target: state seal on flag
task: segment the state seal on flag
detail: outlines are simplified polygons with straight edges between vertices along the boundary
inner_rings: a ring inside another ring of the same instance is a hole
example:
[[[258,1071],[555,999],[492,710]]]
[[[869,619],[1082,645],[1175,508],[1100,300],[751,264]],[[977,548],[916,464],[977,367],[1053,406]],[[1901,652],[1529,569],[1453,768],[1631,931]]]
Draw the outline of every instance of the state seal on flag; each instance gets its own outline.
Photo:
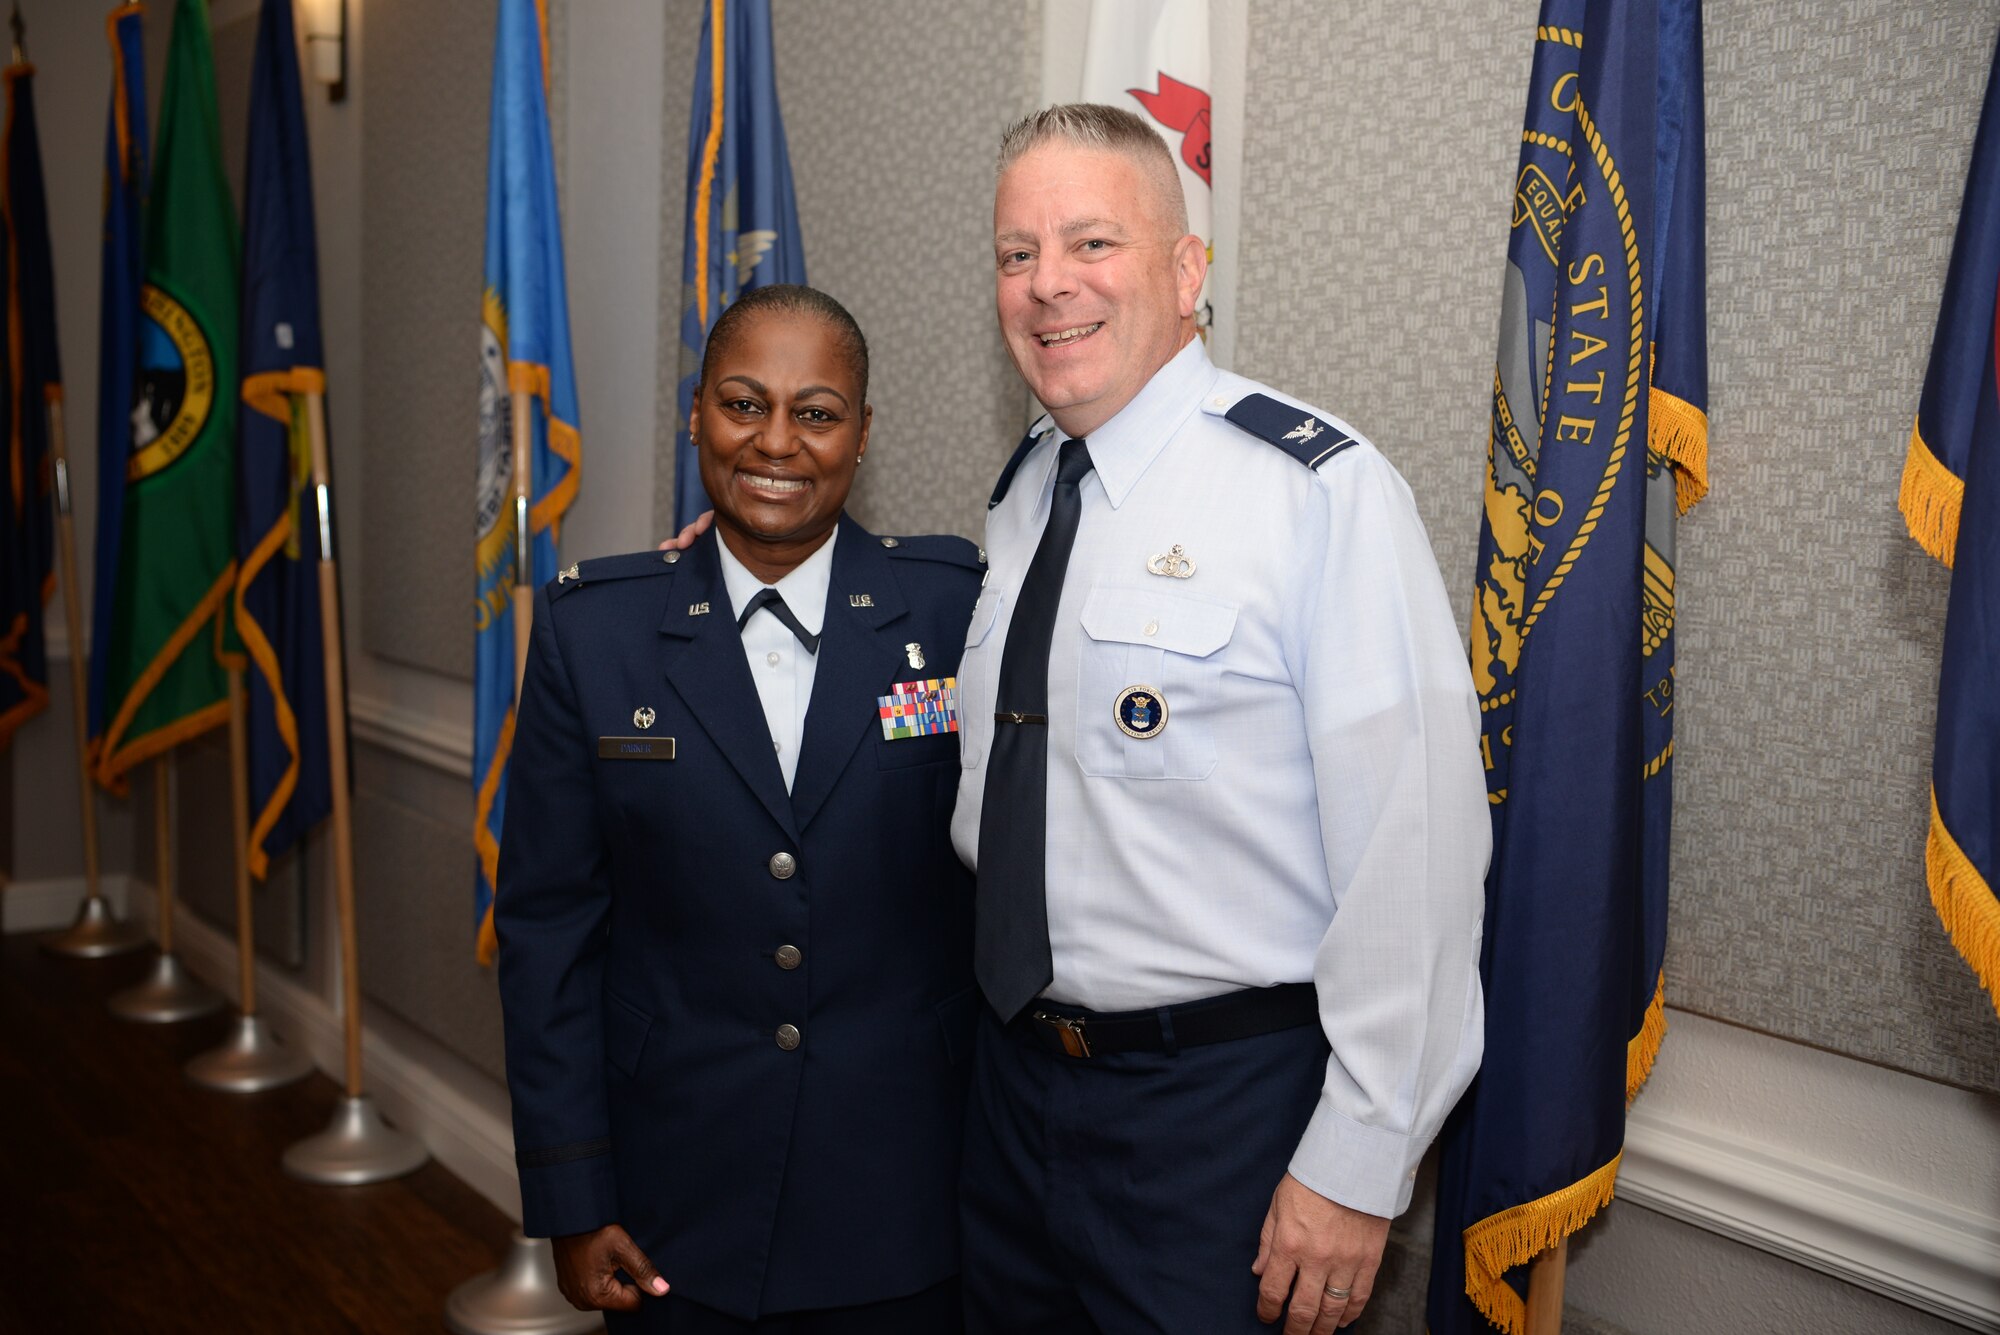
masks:
[[[179,458],[199,436],[213,407],[216,390],[215,362],[209,341],[197,320],[183,305],[159,287],[147,283],[141,293],[141,307],[146,318],[140,332],[139,374],[132,417],[131,453],[127,466],[128,483],[156,474]]]

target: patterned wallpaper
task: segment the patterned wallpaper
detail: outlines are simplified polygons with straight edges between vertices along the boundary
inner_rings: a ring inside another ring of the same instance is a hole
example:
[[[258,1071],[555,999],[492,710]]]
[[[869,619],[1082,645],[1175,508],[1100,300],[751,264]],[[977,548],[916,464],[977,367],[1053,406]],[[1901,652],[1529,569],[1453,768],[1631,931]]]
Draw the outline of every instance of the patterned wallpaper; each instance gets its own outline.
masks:
[[[877,531],[981,533],[986,495],[1025,423],[1026,395],[1001,345],[992,310],[991,230],[992,164],[1001,129],[1030,106],[1039,53],[1040,11],[1031,4],[1013,15],[900,0],[780,0],[774,4],[775,52],[810,281],[848,305],[870,340],[873,423],[868,459],[849,504],[857,519]],[[662,274],[681,273],[688,114],[687,96],[670,76],[665,125]],[[663,312],[660,449],[669,454],[679,348],[677,303]],[[670,23],[669,70],[692,67],[698,15]],[[671,512],[672,470],[662,465],[656,479],[656,514],[663,533]]]
[[[1984,1089],[2000,1089],[2000,1025],[1929,908],[1921,867],[1934,689],[1947,577],[1904,536],[1894,501],[1999,12],[1968,0],[1788,3],[1712,0],[1706,5],[1713,491],[1680,530],[1681,694],[1668,994],[1672,1005],[1917,1073]],[[1469,594],[1508,202],[1536,6],[1529,0],[1472,0],[1411,23],[1405,6],[1255,0],[1251,8],[1239,367],[1346,417],[1374,438],[1412,482],[1463,621]]]

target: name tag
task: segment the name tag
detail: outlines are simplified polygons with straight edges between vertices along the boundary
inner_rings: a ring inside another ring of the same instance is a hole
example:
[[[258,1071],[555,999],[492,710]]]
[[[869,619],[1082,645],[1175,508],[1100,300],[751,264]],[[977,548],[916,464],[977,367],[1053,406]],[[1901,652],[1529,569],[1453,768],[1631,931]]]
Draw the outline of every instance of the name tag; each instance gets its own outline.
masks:
[[[632,760],[661,760],[670,761],[675,758],[675,739],[671,737],[625,737],[601,736],[598,740],[598,757],[605,759]]]

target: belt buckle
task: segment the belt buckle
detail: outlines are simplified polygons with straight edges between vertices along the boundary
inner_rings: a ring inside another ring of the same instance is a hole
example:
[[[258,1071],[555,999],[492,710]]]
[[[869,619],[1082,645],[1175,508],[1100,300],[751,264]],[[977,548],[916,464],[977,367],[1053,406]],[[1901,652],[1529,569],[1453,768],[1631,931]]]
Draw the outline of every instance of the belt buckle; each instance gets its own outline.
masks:
[[[1033,1013],[1032,1019],[1048,1026],[1055,1031],[1066,1054],[1072,1057],[1088,1058],[1093,1055],[1085,1031],[1085,1021],[1083,1017],[1064,1016],[1038,1011]]]

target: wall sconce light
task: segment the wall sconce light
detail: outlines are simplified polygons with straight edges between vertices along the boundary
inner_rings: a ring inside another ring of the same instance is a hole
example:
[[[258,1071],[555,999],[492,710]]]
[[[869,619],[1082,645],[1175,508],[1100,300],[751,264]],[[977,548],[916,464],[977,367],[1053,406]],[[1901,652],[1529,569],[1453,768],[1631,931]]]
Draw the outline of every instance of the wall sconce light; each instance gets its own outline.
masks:
[[[330,102],[344,101],[346,62],[346,0],[301,0],[301,12],[304,23],[307,64],[310,77],[327,88]]]

